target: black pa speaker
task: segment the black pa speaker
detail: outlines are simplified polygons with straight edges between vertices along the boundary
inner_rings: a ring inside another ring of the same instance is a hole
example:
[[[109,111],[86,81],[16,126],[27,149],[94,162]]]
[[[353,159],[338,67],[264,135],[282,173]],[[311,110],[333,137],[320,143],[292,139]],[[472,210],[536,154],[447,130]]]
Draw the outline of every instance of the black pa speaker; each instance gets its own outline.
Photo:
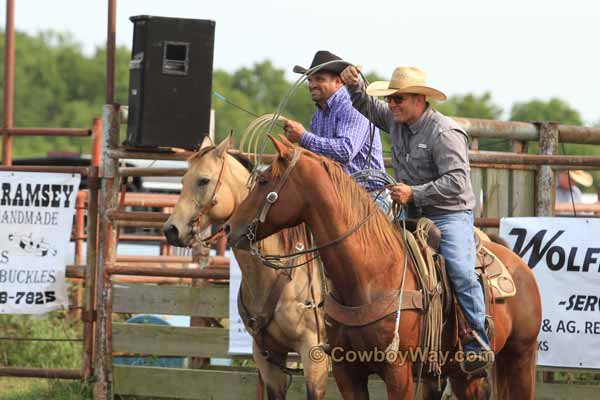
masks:
[[[215,21],[209,20],[202,20],[148,16],[144,15],[130,17],[134,25],[132,56],[130,68],[128,126],[125,145],[137,147],[176,147],[188,149],[195,149],[209,133],[210,119]]]

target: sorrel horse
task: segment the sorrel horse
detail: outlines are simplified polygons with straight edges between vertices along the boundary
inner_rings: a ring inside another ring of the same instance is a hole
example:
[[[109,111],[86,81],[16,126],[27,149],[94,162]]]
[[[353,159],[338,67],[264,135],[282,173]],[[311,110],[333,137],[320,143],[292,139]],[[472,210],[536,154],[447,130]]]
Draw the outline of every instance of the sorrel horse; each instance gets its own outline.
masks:
[[[324,342],[323,310],[308,306],[319,302],[322,296],[321,281],[312,262],[293,271],[293,280],[287,271],[282,272],[267,268],[247,251],[235,249],[233,251],[242,273],[239,304],[246,309],[249,317],[244,323],[253,336],[253,357],[266,384],[269,399],[284,399],[289,385],[285,369],[287,352],[296,352],[300,355],[306,380],[307,399],[322,399],[325,395],[328,374],[326,362],[315,362],[309,357],[310,349]],[[183,190],[172,214],[163,227],[169,243],[178,246],[189,246],[196,233],[213,224],[220,224],[229,218],[248,193],[247,183],[251,172],[240,161],[250,162],[235,158],[227,152],[231,143],[228,138],[216,147],[203,148],[188,160],[189,168],[183,179]],[[290,254],[299,242],[307,247],[304,227],[296,227],[265,238],[260,244],[260,250],[274,254]],[[298,258],[295,263],[305,262],[306,258]],[[274,293],[279,285],[279,296]]]
[[[365,312],[400,292],[403,276],[405,294],[419,290],[415,269],[404,248],[401,234],[379,211],[364,190],[345,174],[339,165],[326,158],[272,138],[278,155],[271,167],[257,175],[256,185],[225,226],[231,244],[246,248],[254,235],[258,240],[284,228],[304,223],[309,226],[323,262],[331,296],[344,306]],[[393,340],[396,323],[396,311],[375,321],[361,326],[349,326],[333,320],[326,307],[326,329],[330,347],[338,351],[336,360],[332,353],[334,377],[344,399],[369,399],[367,383],[369,374],[378,374],[386,384],[389,399],[413,399],[413,358],[399,356],[416,353],[421,331],[422,310],[403,309],[399,323],[399,354],[391,362],[366,358],[369,352],[385,350]],[[493,304],[491,311],[495,327],[491,345],[495,353],[495,381],[498,397],[505,399],[533,399],[538,332],[541,324],[541,304],[539,292],[534,276],[526,264],[510,250],[491,242],[487,246],[508,267],[517,288],[517,296]],[[448,368],[442,373],[449,376],[454,393],[459,399],[487,398],[490,393],[483,389],[482,379],[467,376],[458,368]],[[457,355],[455,347],[450,349],[452,358]],[[350,355],[352,350],[352,357],[339,357],[341,353]]]

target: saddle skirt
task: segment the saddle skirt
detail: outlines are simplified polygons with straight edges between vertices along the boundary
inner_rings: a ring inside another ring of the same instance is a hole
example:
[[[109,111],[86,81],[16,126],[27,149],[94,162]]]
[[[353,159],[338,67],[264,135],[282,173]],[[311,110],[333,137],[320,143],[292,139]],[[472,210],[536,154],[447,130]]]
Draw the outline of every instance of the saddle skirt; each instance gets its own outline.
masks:
[[[445,298],[449,301],[452,297],[450,293],[450,284],[447,277],[442,256],[438,253],[439,239],[440,233],[432,221],[426,218],[422,218],[417,221],[414,236],[410,231],[406,231],[407,243],[417,267],[425,279],[430,282],[429,290],[434,290],[435,286],[439,283],[446,294]],[[475,271],[484,282],[484,287],[489,286],[492,292],[492,301],[496,302],[516,295],[516,287],[508,269],[500,259],[491,251],[484,244],[491,241],[487,235],[475,227],[476,259]],[[432,271],[437,271],[437,274],[432,274]]]
[[[485,241],[492,242],[487,235],[477,228],[475,230],[477,255],[476,272],[482,279],[485,278],[493,292],[493,300],[500,300],[515,296],[516,292],[516,287],[511,275],[504,263],[492,252],[484,246]]]

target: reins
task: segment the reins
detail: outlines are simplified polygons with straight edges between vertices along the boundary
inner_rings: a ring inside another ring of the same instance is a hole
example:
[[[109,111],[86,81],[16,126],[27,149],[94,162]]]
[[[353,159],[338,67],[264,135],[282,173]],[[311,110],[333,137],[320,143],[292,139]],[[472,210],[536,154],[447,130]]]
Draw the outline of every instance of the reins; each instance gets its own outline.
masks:
[[[318,251],[338,244],[350,236],[363,226],[373,214],[372,208],[362,221],[343,235],[323,245],[304,250],[299,249],[297,252],[285,255],[264,255],[260,253],[260,249],[256,245],[256,234],[259,223],[264,223],[267,215],[272,205],[278,200],[280,191],[284,186],[302,154],[300,150],[294,149],[294,154],[289,164],[277,185],[275,189],[267,194],[265,201],[259,212],[257,217],[249,224],[246,236],[250,244],[250,253],[260,259],[263,264],[268,267],[276,270],[283,269],[293,269],[307,264],[313,260],[319,257]],[[293,259],[303,255],[317,253],[315,256],[302,263],[291,265],[283,265],[282,260],[289,259]]]

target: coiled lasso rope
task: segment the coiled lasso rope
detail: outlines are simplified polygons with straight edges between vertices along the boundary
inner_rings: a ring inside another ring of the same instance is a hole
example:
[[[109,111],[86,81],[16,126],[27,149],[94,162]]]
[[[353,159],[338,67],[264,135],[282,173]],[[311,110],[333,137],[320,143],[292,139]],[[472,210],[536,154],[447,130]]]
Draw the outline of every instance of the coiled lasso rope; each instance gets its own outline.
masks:
[[[352,63],[342,60],[334,60],[320,64],[305,71],[296,81],[281,100],[274,114],[268,114],[261,116],[252,122],[246,130],[240,143],[240,151],[248,150],[248,153],[252,154],[255,162],[258,161],[258,150],[260,145],[260,154],[264,154],[268,144],[267,135],[271,135],[275,127],[280,122],[284,122],[287,118],[282,116],[283,110],[285,110],[289,101],[296,91],[308,78],[312,74],[331,64],[345,64],[353,67]],[[366,85],[368,81],[364,75],[359,71],[360,74]],[[374,129],[372,129],[371,136],[371,142],[372,144],[374,133]],[[260,166],[256,163],[254,174]],[[369,160],[370,158],[371,150],[369,150]]]
[[[246,153],[254,164],[257,165],[258,161],[258,151],[259,141],[262,137],[264,139],[267,133],[267,127],[269,126],[276,114],[265,114],[257,118],[250,123],[242,135],[240,142],[239,149],[241,152]],[[286,122],[287,118],[280,116],[276,118],[276,121]]]

